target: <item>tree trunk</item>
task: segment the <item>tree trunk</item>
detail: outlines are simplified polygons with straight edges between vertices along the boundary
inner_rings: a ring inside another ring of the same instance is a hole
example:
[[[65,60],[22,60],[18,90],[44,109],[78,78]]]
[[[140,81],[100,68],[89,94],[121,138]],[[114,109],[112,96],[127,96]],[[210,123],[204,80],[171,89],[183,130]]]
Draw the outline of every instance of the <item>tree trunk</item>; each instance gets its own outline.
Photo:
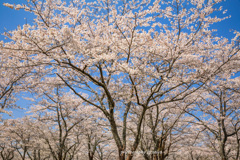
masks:
[[[118,149],[119,155],[119,160],[125,160],[125,150],[121,148]]]

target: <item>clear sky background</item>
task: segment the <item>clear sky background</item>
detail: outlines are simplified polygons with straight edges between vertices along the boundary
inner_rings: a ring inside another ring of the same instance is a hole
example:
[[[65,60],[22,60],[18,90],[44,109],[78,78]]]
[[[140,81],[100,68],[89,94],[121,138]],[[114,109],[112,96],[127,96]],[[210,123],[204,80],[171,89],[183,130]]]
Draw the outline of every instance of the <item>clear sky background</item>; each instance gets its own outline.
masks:
[[[22,26],[22,25],[27,23],[31,24],[32,20],[34,17],[33,15],[29,13],[22,10],[17,11],[4,6],[3,7],[3,3],[8,3],[13,4],[24,3],[25,0],[0,0],[0,31],[1,35],[4,32],[16,29],[18,25]],[[227,0],[223,2],[219,5],[223,6],[223,10],[227,9],[228,10],[226,14],[224,15],[231,15],[231,18],[223,21],[215,25],[214,24],[214,28],[218,29],[217,35],[229,38],[233,38],[233,34],[229,31],[234,30],[240,31],[240,0]],[[13,112],[14,118],[20,117],[23,116],[24,111],[18,110],[14,110]],[[27,105],[27,101],[21,100],[19,102],[18,100],[18,104],[23,107]],[[0,35],[0,40],[4,40],[4,36]]]

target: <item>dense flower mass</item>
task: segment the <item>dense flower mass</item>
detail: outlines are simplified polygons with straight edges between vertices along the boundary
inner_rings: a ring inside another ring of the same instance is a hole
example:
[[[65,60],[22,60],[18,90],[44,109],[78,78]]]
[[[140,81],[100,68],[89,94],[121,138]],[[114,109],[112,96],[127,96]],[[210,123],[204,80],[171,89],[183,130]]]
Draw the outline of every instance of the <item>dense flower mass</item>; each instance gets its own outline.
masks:
[[[0,126],[0,157],[4,160],[17,160],[21,159],[42,160],[46,159],[53,160],[113,160],[117,159],[122,160],[140,159],[151,160],[235,160],[239,159],[240,149],[240,79],[235,74],[240,70],[240,33],[235,30],[235,37],[230,40],[226,38],[216,36],[212,25],[229,17],[217,17],[215,12],[223,12],[219,4],[221,0],[113,0],[98,0],[94,1],[74,0],[64,2],[60,0],[27,0],[22,4],[15,4],[3,3],[7,7],[17,10],[24,10],[35,15],[33,23],[20,26],[15,30],[5,33],[8,42],[0,42],[0,113],[9,113],[4,109],[17,107],[16,98],[26,93],[30,96],[25,98],[32,101],[29,114],[22,118],[16,119],[2,119]]]

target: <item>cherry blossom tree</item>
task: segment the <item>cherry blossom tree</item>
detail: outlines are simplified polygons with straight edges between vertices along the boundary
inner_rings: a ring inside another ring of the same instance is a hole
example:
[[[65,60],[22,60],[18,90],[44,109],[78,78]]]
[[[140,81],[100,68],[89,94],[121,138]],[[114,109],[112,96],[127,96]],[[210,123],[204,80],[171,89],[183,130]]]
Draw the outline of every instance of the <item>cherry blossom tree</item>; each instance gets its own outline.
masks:
[[[1,126],[2,133],[1,136],[3,136],[1,140],[2,147],[1,148],[2,158],[7,160],[8,158],[25,160],[31,157],[31,153],[35,148],[34,142],[33,144],[36,135],[35,132],[31,132],[34,131],[30,129],[33,124],[34,126],[34,122],[30,121],[27,117],[24,117],[24,118],[16,120],[12,119],[6,120]],[[4,154],[6,155],[6,151],[4,150],[6,150],[11,153],[11,156],[3,156]]]
[[[189,130],[191,122],[191,118],[184,116],[184,111],[176,105],[178,104],[173,103],[166,105],[159,105],[154,108],[150,109],[147,113],[145,119],[145,124],[143,124],[143,133],[140,146],[141,150],[145,153],[144,156],[146,160],[151,160],[149,159],[158,160],[163,160],[175,153],[179,148],[179,143],[183,138],[187,138],[188,133],[189,135]],[[150,154],[146,153],[151,150]],[[187,108],[187,105],[183,107]]]
[[[111,138],[108,130],[109,126],[99,113],[99,112],[94,111],[92,106],[81,106],[83,101],[74,95],[69,93],[63,92],[61,87],[57,86],[53,92],[44,92],[43,96],[36,98],[35,104],[31,107],[31,115],[20,119],[12,120],[5,120],[1,127],[2,129],[1,152],[4,159],[9,159],[18,157],[20,159],[53,159],[57,160],[84,159],[94,160],[92,159],[99,156],[95,155],[97,148],[108,144]],[[101,158],[98,159],[104,159],[107,153],[102,153]]]
[[[197,98],[194,103],[196,106],[192,108],[187,109],[186,111],[189,115],[193,116],[196,120],[197,125],[201,125],[204,130],[205,139],[204,142],[208,147],[217,153],[219,157],[223,160],[232,159],[239,159],[239,142],[238,137],[240,129],[240,122],[239,115],[240,111],[239,104],[240,94],[234,91],[239,90],[239,86],[237,83],[236,79],[220,80],[218,79],[217,83],[211,82],[211,84],[205,86],[200,92]]]
[[[103,127],[109,128],[107,124],[104,125],[101,114],[95,111],[92,106],[83,106],[83,101],[72,94],[64,92],[60,85],[54,88],[54,93],[48,90],[44,91],[44,95],[41,101],[37,101],[37,104],[32,107],[33,117],[37,119],[37,123],[41,124],[38,128],[38,132],[40,133],[39,137],[42,141],[46,143],[49,151],[53,159],[59,160],[72,159],[77,159],[78,156],[85,157],[86,159],[93,160],[95,152],[97,147],[100,143],[105,142],[109,139],[108,134]]]
[[[225,38],[213,36],[212,24],[221,21],[228,17],[221,18],[213,17],[214,13],[222,10],[218,5],[221,0],[211,0],[207,1],[197,0],[184,0],[162,1],[138,0],[124,1],[103,0],[88,2],[81,0],[73,0],[69,2],[63,2],[59,0],[28,0],[23,4],[3,4],[6,6],[17,10],[22,9],[35,15],[34,24],[26,24],[6,34],[11,42],[1,42],[0,51],[4,57],[16,59],[20,61],[15,68],[27,68],[33,73],[25,83],[25,90],[42,94],[46,93],[44,88],[39,88],[39,85],[51,83],[64,85],[69,91],[73,92],[84,105],[93,107],[103,114],[108,123],[118,151],[119,160],[132,159],[141,142],[143,121],[148,111],[159,105],[167,105],[180,102],[209,84],[215,79],[217,74],[234,65],[239,65],[239,48],[238,43],[240,34],[236,31],[236,36],[230,41]],[[134,128],[129,121],[133,113],[129,112],[134,108],[138,111]],[[180,117],[176,116],[169,126],[166,133],[169,137],[172,130]],[[57,110],[57,112],[62,119],[59,123],[66,129],[65,121]],[[166,128],[161,128],[158,132],[163,133]],[[55,99],[51,99],[55,104],[60,103]],[[226,72],[236,72],[236,70],[227,70]],[[126,149],[130,150],[129,154],[125,154]],[[127,133],[134,133],[133,137]],[[131,132],[127,129],[131,127]]]

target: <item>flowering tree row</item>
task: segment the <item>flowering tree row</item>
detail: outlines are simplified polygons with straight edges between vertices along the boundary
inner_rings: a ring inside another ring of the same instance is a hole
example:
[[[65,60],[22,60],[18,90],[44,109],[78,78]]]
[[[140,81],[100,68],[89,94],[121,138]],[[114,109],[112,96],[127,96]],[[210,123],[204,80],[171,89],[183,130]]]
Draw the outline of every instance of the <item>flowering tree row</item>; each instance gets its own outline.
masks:
[[[120,1],[108,0],[101,0],[89,2],[82,0],[75,0],[64,2],[60,0],[28,0],[20,4],[4,4],[5,6],[18,10],[22,9],[35,15],[33,22],[6,33],[7,42],[0,41],[0,66],[0,98],[1,112],[6,112],[6,108],[15,107],[16,96],[26,92],[33,96],[28,99],[32,101],[31,114],[20,119],[12,119],[2,120],[1,127],[1,159],[30,159],[34,160],[47,159],[65,160],[76,159],[117,159],[121,160],[142,159],[150,160],[179,159],[239,159],[240,136],[239,93],[240,80],[235,74],[239,71],[240,63],[239,39],[240,33],[235,31],[235,36],[230,40],[216,35],[212,25],[227,18],[222,16],[218,17],[215,14],[223,9],[219,6],[220,0],[175,0],[171,1],[159,0],[124,0]]]

